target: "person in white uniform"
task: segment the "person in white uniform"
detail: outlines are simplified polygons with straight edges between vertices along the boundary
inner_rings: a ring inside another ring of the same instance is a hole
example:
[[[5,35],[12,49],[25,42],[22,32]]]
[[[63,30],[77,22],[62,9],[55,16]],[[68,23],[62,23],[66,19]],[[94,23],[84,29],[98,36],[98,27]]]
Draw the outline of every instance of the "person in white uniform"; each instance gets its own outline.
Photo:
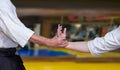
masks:
[[[86,41],[88,42],[84,41],[72,42],[68,42],[68,44],[69,45],[65,46],[65,48],[77,51],[82,52],[90,53],[94,56],[97,56],[105,52],[106,52],[118,49],[119,47],[120,49],[120,25],[118,28],[114,29],[106,34],[104,37],[97,37],[94,39],[90,41]],[[63,32],[58,31],[61,33]],[[67,35],[62,35],[65,36]]]
[[[11,2],[11,0],[0,0],[0,70],[25,70],[25,68],[21,59],[18,55],[15,54],[16,50],[16,48],[19,44],[22,47],[24,47],[27,43],[29,41],[34,43],[41,44],[53,47],[62,47],[67,46],[68,43],[67,42],[64,37],[56,35],[55,37],[50,39],[51,38],[48,38],[35,34],[33,31],[26,27],[25,26],[19,19],[17,16],[16,12],[16,8],[15,7]],[[63,34],[66,33],[66,29],[64,29],[64,32],[65,33],[61,33],[62,26],[59,25],[58,31],[61,31],[59,32],[58,33],[66,35],[67,34]]]

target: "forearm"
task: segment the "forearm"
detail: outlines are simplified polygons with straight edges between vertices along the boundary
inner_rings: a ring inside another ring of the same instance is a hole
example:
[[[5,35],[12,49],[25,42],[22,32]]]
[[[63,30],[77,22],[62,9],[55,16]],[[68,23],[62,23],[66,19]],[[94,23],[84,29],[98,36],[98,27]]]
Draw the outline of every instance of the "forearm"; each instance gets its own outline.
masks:
[[[39,44],[39,45],[49,45],[49,44],[51,42],[50,39],[36,34],[33,34],[29,40],[30,42]],[[51,43],[52,44],[52,43]]]
[[[65,40],[61,38],[58,38],[56,35],[55,37],[50,39],[51,38],[46,38],[46,37],[35,34],[33,34],[29,40],[31,42],[36,43],[40,45],[42,45],[40,44],[52,47],[64,47],[68,45],[68,42]]]
[[[69,41],[68,46],[65,47],[68,49],[75,50],[81,52],[86,52],[86,53],[90,52],[88,48],[87,42],[70,42]]]

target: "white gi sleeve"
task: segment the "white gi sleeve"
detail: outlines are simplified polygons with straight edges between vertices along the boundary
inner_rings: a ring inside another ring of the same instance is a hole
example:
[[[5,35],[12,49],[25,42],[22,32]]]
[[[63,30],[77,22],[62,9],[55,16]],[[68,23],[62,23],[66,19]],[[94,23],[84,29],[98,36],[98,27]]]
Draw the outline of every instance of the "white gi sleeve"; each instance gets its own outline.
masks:
[[[88,42],[88,47],[92,55],[96,55],[95,56],[100,54],[106,52],[120,48],[120,25],[119,27],[115,29],[110,32],[107,33],[104,37],[100,37],[96,38],[93,40]]]
[[[15,11],[15,7],[14,6],[6,7],[8,6],[1,8],[0,11],[0,19],[2,23],[1,22],[0,27],[2,30],[9,38],[23,47],[24,47],[30,38],[33,34],[34,32],[28,28],[24,26],[22,22],[21,22],[17,16]]]

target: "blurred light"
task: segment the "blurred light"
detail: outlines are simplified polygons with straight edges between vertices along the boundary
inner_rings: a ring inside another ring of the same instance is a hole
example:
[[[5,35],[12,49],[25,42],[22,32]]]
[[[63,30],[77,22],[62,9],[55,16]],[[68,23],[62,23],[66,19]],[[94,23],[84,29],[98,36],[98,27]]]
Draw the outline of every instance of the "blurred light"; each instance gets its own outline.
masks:
[[[79,23],[75,24],[76,29],[77,28],[80,28],[82,26],[80,25],[82,24]]]

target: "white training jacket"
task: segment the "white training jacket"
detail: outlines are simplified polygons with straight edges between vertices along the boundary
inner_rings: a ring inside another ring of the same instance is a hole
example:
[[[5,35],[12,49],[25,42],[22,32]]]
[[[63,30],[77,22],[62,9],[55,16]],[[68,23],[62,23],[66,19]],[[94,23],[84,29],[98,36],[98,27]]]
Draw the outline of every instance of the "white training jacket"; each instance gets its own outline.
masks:
[[[98,55],[105,52],[113,50],[120,48],[120,25],[119,27],[115,29],[110,32],[109,32],[103,37],[98,37],[93,40],[88,42],[88,47],[91,53],[91,54],[96,55]]]
[[[16,13],[16,9],[14,5],[12,4],[10,0],[0,0],[0,48],[14,48],[18,46],[18,44],[22,46],[23,47],[24,47],[30,38],[33,34],[34,32],[28,28],[24,26],[24,25],[18,18]]]

